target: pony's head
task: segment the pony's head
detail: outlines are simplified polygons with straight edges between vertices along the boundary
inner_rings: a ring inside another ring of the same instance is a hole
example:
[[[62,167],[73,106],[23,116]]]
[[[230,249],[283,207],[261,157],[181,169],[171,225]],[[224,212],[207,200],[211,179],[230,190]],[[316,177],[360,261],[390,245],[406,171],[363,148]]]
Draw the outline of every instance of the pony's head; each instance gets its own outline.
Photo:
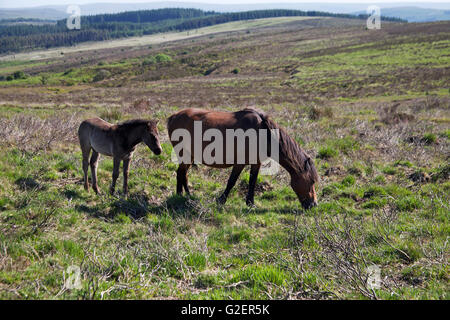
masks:
[[[280,127],[267,116],[260,114],[262,118],[266,128],[278,130],[277,138],[279,151],[279,163],[291,174],[291,186],[297,196],[303,207],[303,208],[308,209],[317,205],[317,198],[314,185],[318,182],[319,177],[313,162],[309,155],[301,149],[299,145],[287,134],[285,130]]]
[[[315,190],[315,185],[318,181],[318,175],[316,169],[312,160],[310,157],[307,157],[304,162],[302,170],[297,170],[295,173],[291,174],[291,186],[296,194],[304,209],[309,209],[317,205],[317,198]]]
[[[158,135],[157,122],[155,121],[149,120],[146,124],[145,129],[143,133],[142,139],[145,144],[157,155],[161,154],[162,150],[159,140]]]

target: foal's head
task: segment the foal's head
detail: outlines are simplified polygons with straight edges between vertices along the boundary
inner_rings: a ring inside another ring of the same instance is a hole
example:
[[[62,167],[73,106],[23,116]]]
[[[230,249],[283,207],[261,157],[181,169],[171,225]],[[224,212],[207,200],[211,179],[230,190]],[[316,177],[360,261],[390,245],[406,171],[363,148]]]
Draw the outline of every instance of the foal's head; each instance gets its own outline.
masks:
[[[143,142],[157,155],[161,154],[162,150],[159,140],[158,136],[157,123],[158,122],[150,120],[146,122],[144,132],[143,130],[142,138]]]
[[[304,209],[309,209],[317,205],[317,198],[314,185],[318,180],[318,175],[312,159],[308,156],[305,160],[302,168],[291,175],[291,186],[296,194]]]

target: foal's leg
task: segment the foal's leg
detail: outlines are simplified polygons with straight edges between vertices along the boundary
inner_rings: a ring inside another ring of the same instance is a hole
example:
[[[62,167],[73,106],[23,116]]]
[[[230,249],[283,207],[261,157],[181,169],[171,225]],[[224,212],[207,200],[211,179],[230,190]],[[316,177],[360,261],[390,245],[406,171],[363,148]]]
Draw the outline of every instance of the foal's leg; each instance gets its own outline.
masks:
[[[184,187],[185,192],[189,195],[190,193],[188,185],[187,172],[191,165],[189,164],[182,164],[184,163],[180,164],[178,169],[177,172],[177,194],[181,195]]]
[[[117,180],[119,175],[120,165],[121,159],[117,157],[114,157],[113,162],[113,166],[112,183],[110,189],[110,193],[113,194],[114,194],[116,183]]]
[[[82,164],[84,175],[84,187],[87,192],[89,189],[88,175],[89,163],[89,156],[91,151],[90,147],[88,148],[82,148],[82,155],[83,157]]]
[[[231,190],[234,186],[238,178],[245,166],[246,165],[234,165],[225,190],[221,196],[217,200],[219,204],[224,204],[226,201],[229,194]]]
[[[256,165],[251,165],[250,175],[249,182],[249,187],[247,196],[246,200],[246,204],[250,206],[254,205],[254,193],[257,179],[261,165],[259,164],[254,164]]]
[[[128,193],[128,180],[129,170],[131,159],[129,158],[127,158],[123,160],[123,190],[125,197]]]
[[[99,156],[100,156],[99,153],[94,150],[93,149],[92,157],[91,155],[90,163],[92,178],[92,187],[96,194],[100,193],[99,192],[97,181],[97,171]]]

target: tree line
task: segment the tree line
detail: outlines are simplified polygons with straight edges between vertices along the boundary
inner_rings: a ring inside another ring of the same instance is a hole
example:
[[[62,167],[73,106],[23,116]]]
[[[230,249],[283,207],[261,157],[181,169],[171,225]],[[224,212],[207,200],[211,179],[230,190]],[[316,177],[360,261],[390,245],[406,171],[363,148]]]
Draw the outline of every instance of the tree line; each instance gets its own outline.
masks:
[[[277,17],[302,16],[323,16],[356,19],[367,19],[368,15],[335,14],[326,12],[312,11],[288,10],[281,9],[277,10],[262,10],[228,13],[219,13],[211,11],[203,11],[198,9],[168,8],[167,9],[145,10],[133,11],[114,14],[103,14],[81,17],[81,30],[69,30],[66,25],[66,19],[60,20],[55,24],[36,25],[30,24],[0,25],[0,53],[13,53],[21,51],[62,46],[69,46],[88,41],[100,41],[135,36],[139,36],[171,31],[183,31],[235,21]],[[403,22],[405,21],[397,18],[383,18],[382,19],[392,21]]]

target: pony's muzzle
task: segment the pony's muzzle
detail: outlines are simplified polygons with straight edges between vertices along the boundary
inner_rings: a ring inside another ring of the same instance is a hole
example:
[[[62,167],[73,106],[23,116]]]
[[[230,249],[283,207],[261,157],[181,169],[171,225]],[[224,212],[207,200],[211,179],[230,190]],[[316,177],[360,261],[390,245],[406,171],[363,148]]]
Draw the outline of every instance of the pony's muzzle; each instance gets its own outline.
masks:
[[[162,151],[161,147],[159,147],[154,150],[152,151],[156,154],[154,155],[159,155],[163,152]]]
[[[318,205],[317,201],[313,199],[309,200],[306,200],[301,202],[302,206],[305,210],[308,210]]]

